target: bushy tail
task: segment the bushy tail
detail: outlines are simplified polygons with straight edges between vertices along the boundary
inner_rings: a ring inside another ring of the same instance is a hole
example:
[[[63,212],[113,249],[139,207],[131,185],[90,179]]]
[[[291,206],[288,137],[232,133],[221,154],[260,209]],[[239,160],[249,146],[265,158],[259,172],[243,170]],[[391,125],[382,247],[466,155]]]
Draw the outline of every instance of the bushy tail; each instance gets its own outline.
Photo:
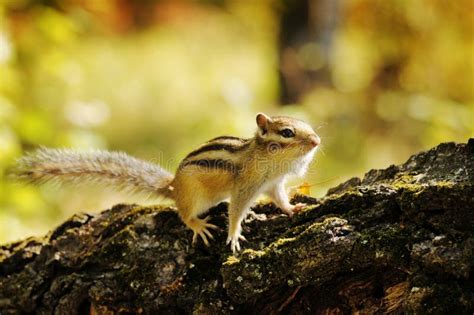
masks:
[[[173,175],[156,164],[149,163],[132,157],[122,152],[112,152],[96,150],[82,152],[69,149],[57,149],[41,148],[20,158],[12,172],[13,177],[37,184],[48,182],[80,184],[87,182],[102,184],[130,192],[144,193],[169,197],[172,189],[169,185],[173,179]]]

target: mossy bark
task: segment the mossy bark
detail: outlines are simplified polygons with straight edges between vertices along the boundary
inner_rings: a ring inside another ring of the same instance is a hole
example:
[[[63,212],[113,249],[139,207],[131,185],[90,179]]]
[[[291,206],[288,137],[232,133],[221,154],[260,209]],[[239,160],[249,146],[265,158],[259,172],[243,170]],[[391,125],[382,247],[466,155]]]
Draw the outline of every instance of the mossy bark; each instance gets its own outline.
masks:
[[[396,313],[473,314],[474,307],[474,138],[466,144],[445,143],[431,150],[412,156],[405,164],[368,172],[363,179],[354,178],[332,189],[321,199],[297,196],[309,205],[290,220],[271,204],[256,205],[244,225],[245,249],[235,258],[225,245],[226,213],[227,205],[223,203],[211,210],[212,222],[222,228],[209,248],[191,245],[192,233],[186,229],[172,209],[131,205],[119,205],[98,214],[77,214],[43,238],[32,238],[0,247],[0,314],[36,313],[40,314],[189,313],[204,314],[235,313],[256,314],[279,313],[291,314],[312,313],[344,314],[353,312],[372,313]]]

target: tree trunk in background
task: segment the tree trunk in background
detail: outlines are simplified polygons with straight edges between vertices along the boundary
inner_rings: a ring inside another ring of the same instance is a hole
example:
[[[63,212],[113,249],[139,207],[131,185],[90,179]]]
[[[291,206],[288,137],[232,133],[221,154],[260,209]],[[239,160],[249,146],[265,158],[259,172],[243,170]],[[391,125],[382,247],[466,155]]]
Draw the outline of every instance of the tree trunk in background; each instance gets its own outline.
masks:
[[[331,39],[338,23],[340,6],[340,0],[299,0],[295,1],[284,1],[280,21],[279,47],[280,63],[279,71],[280,81],[280,103],[285,104],[300,102],[305,93],[317,86],[328,86],[332,85],[328,66],[330,53]]]
[[[466,144],[446,143],[428,151],[412,156],[405,164],[368,172],[363,179],[354,178],[329,191],[327,196],[319,200],[300,196],[295,199],[307,202],[309,206],[289,220],[272,205],[257,205],[245,224],[244,234],[248,241],[238,257],[231,256],[226,245],[226,203],[211,210],[212,222],[222,228],[210,248],[191,245],[191,231],[187,230],[174,211],[157,207],[142,207],[134,205],[119,205],[98,214],[77,214],[43,238],[33,238],[0,247],[0,314],[36,313],[40,314],[189,313],[302,314],[391,313],[473,314],[474,307],[474,138]]]

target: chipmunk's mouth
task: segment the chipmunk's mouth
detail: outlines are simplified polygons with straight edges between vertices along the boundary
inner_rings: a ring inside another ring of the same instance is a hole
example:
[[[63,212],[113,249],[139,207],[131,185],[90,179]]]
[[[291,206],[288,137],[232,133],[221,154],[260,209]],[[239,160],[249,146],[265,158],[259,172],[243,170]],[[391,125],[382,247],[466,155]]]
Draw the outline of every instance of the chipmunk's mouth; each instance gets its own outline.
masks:
[[[318,148],[318,146],[315,146],[307,141],[301,141],[297,144],[295,144],[295,148],[298,156],[303,156],[316,152]]]
[[[308,152],[315,151],[316,151],[319,146],[321,142],[319,136],[315,135],[316,136],[311,136],[303,141],[300,142],[302,151]]]
[[[292,150],[296,150],[298,156],[299,155],[306,155],[310,153],[316,152],[321,142],[320,137],[316,135],[314,136],[310,136],[309,138],[300,140],[287,145],[289,147],[295,148]]]

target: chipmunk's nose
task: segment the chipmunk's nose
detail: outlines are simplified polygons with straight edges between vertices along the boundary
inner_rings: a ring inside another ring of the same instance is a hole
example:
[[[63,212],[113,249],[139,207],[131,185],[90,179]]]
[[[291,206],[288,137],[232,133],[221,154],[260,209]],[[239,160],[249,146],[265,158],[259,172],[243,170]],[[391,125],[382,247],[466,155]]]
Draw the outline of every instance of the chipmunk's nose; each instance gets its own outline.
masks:
[[[313,147],[317,147],[321,142],[321,140],[319,136],[318,135],[314,135],[310,137],[310,143]]]

